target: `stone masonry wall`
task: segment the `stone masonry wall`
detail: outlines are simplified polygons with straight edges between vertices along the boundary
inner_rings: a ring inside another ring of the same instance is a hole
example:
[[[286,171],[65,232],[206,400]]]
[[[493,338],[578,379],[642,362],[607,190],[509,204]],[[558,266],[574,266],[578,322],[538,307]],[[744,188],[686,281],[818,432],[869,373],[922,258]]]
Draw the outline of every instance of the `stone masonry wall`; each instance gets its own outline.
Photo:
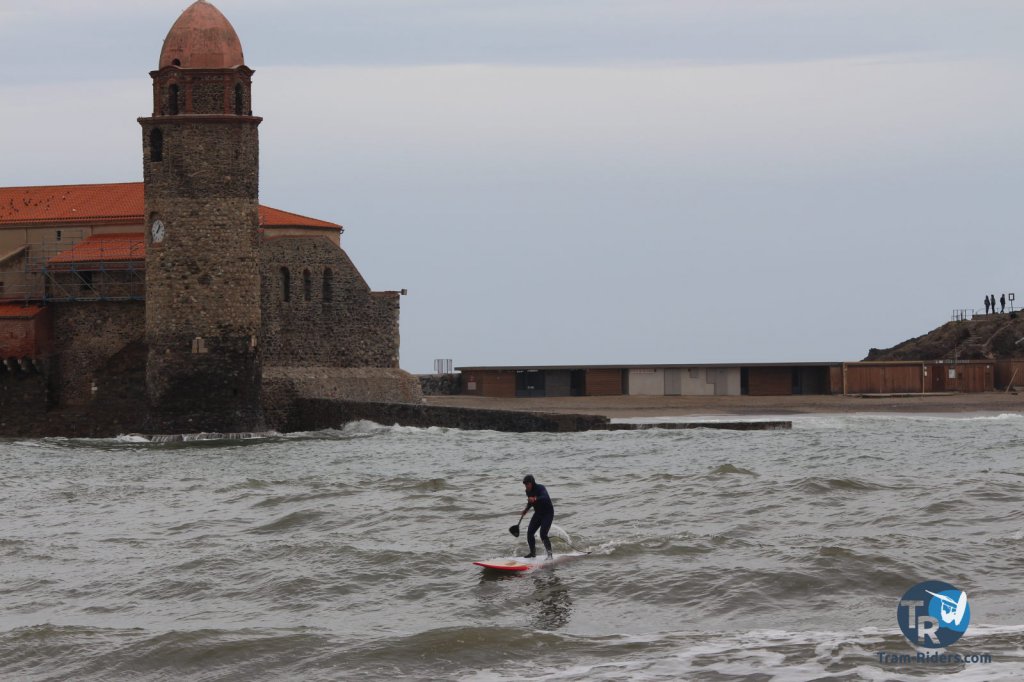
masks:
[[[456,395],[461,394],[461,373],[455,373],[453,374],[440,374],[418,375],[423,395]]]
[[[344,251],[323,237],[277,237],[263,241],[261,257],[262,339],[265,365],[298,367],[362,367],[397,368],[399,363],[399,294],[395,292],[372,292]],[[285,267],[288,273],[288,301],[285,294]],[[329,283],[325,289],[325,276]]]
[[[56,303],[51,305],[54,326],[55,354],[52,383],[58,403],[63,406],[89,404],[93,396],[92,387],[99,369],[111,358],[129,344],[144,339],[144,302],[79,302],[75,303]]]
[[[415,376],[396,368],[277,367],[264,367],[262,390],[264,411],[269,428],[280,430],[286,429],[298,400],[305,399],[328,399],[377,403],[419,403],[423,398]]]
[[[49,395],[47,377],[47,367],[10,365],[0,362],[0,435],[19,435],[25,433],[33,433],[45,427],[49,402]]]
[[[259,154],[258,128],[261,118],[228,116],[203,118],[185,116],[140,119],[143,128],[144,181],[146,185],[147,217],[156,209],[150,202],[166,197],[189,198],[198,200],[233,197],[255,200],[258,196]],[[152,133],[155,128],[162,132],[162,161],[153,161]],[[173,226],[168,225],[168,235]]]
[[[258,204],[258,117],[212,115],[208,116],[169,116],[141,119],[144,147],[145,211],[147,226],[159,218],[167,228],[164,240],[157,245],[147,236],[146,271],[146,342],[149,353],[146,370],[149,397],[170,427],[185,430],[249,431],[262,428],[260,404],[261,348],[258,342],[260,332]],[[225,72],[194,74],[190,87],[224,92]],[[162,155],[155,154],[153,131],[162,131]]]
[[[180,332],[189,344],[194,336],[250,336],[259,332],[260,312],[257,294],[260,283],[255,225],[258,219],[256,202],[246,199],[213,199],[204,200],[162,200],[160,216],[167,225],[164,243],[147,247],[146,290],[148,325],[151,334],[173,337]],[[246,222],[253,228],[245,230]]]
[[[242,88],[242,115],[248,115],[251,110],[251,72],[248,68],[230,69],[181,69],[168,67],[156,72],[153,79],[154,116],[201,114],[235,114],[235,85],[240,84]],[[177,86],[177,103],[171,101],[174,91],[173,86]]]

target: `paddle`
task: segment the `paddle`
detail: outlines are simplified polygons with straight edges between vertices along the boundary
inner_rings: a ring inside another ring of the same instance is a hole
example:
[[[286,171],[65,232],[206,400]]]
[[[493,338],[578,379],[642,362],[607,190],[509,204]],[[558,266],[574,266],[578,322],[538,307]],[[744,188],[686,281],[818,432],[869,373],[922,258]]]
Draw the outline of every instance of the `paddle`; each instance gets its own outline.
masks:
[[[519,537],[520,533],[520,527],[522,520],[525,516],[525,511],[521,516],[519,520],[516,525],[514,525],[509,528],[509,532],[515,537]]]

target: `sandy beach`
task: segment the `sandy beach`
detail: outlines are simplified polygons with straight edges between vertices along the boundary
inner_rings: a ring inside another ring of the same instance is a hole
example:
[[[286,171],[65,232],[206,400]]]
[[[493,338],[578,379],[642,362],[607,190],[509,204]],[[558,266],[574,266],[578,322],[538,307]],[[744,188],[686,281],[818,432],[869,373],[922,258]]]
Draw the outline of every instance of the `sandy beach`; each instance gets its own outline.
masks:
[[[427,396],[426,404],[487,409],[601,415],[611,418],[625,418],[706,415],[776,416],[822,413],[1024,413],[1024,394],[994,392],[975,394],[928,394],[874,397],[821,395],[756,397],[750,396],[622,396],[598,397],[495,398],[470,396]]]

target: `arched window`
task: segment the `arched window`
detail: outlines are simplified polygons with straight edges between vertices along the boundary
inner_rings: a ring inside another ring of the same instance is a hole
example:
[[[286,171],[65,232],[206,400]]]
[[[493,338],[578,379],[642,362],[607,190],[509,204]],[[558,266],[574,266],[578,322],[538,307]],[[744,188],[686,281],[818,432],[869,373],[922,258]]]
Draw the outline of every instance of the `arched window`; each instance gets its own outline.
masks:
[[[172,65],[177,66],[181,66],[181,63],[179,59],[175,59],[173,60],[172,61]]]
[[[333,300],[333,272],[330,268],[324,270],[323,281],[323,286],[322,299],[325,304]]]
[[[163,137],[162,130],[158,128],[154,128],[150,133],[150,160],[153,162],[158,162],[162,161],[163,149]]]
[[[310,271],[307,268],[303,273],[303,284],[304,300],[310,302],[311,298],[312,280]]]
[[[243,115],[244,111],[244,91],[241,83],[237,83],[235,86],[235,115]]]
[[[281,280],[283,300],[285,302],[290,302],[290,273],[287,267],[281,267]]]
[[[180,90],[178,84],[172,84],[169,89],[168,98],[168,110],[170,115],[179,115],[179,96]]]

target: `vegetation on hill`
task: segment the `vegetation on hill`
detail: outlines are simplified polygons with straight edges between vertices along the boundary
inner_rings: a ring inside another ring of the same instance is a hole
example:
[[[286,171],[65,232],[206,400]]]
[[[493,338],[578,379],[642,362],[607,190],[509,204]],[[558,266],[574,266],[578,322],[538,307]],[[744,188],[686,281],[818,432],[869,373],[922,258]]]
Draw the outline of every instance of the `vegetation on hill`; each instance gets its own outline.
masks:
[[[964,360],[994,360],[1024,357],[1024,314],[1007,313],[1005,314],[981,315],[969,320],[951,321],[924,335],[904,341],[888,349],[871,348],[865,360],[870,361],[959,359]]]

